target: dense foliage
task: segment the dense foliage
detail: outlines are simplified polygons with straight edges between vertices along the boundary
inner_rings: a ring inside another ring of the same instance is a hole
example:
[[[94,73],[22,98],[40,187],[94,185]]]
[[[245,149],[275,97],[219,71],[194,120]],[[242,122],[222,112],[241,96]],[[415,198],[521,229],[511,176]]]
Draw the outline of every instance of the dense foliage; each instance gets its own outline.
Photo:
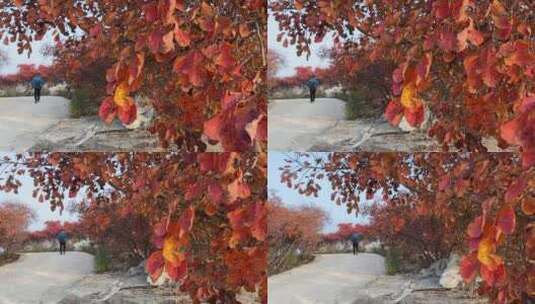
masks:
[[[268,221],[268,231],[267,240],[269,245],[268,268],[270,274],[276,273],[286,270],[290,267],[294,267],[311,257],[321,240],[321,232],[325,223],[328,218],[326,213],[321,208],[312,206],[299,206],[291,207],[284,204],[280,197],[273,195],[269,200],[267,205]]]
[[[72,222],[66,221],[62,223],[59,221],[46,221],[43,229],[36,231],[30,233],[27,238],[28,241],[36,241],[55,240],[60,231],[64,230],[66,232],[70,239],[79,239],[84,236],[80,222]]]
[[[180,149],[190,151],[206,150],[206,141],[220,144],[225,151],[264,151],[266,146],[266,119],[265,76],[267,63],[266,30],[266,6],[263,0],[238,1],[202,0],[195,1],[169,0],[152,1],[136,0],[49,1],[5,0],[0,2],[0,37],[7,44],[16,43],[20,53],[32,51],[32,41],[41,40],[48,32],[60,46],[56,56],[68,60],[68,64],[81,71],[99,59],[112,63],[105,75],[100,76],[107,81],[105,96],[100,107],[100,117],[108,123],[118,117],[125,125],[135,120],[137,111],[133,97],[139,95],[149,99],[158,116],[150,130],[159,136],[162,146],[176,145]],[[71,56],[80,52],[79,56]]]
[[[0,247],[4,250],[6,254],[11,254],[13,251],[18,249],[23,243],[28,234],[27,230],[30,224],[35,218],[35,214],[32,209],[25,205],[24,204],[8,202],[0,203]]]
[[[37,66],[33,64],[20,64],[16,67],[18,68],[17,72],[12,74],[0,75],[0,87],[6,87],[20,85],[25,85],[29,86],[32,79],[39,72],[43,78],[55,82],[56,78],[51,78],[52,75],[50,66],[42,65]]]
[[[34,180],[34,196],[40,200],[49,202],[52,209],[62,209],[66,200],[83,197],[86,201],[81,218],[98,237],[100,228],[113,233],[125,233],[116,227],[131,217],[131,223],[135,223],[135,218],[142,214],[149,220],[150,227],[148,231],[136,226],[130,237],[138,237],[137,232],[152,234],[152,250],[147,262],[147,270],[154,282],[166,278],[182,283],[180,288],[190,294],[194,302],[205,301],[212,303],[236,303],[236,294],[244,290],[257,293],[266,302],[266,261],[267,247],[264,242],[266,235],[266,154],[256,153],[241,154],[235,153],[201,153],[197,154],[135,153],[108,154],[100,153],[65,154],[60,153],[46,154],[36,153],[7,158],[2,161],[8,168],[0,190],[7,192],[16,191],[20,185],[18,179],[21,174],[29,175]],[[108,215],[101,214],[108,210],[112,210]]]
[[[270,89],[274,91],[284,89],[290,89],[296,87],[306,87],[306,82],[311,79],[313,75],[317,77],[320,81],[322,86],[327,87],[336,85],[336,78],[332,76],[332,69],[328,68],[313,68],[309,66],[300,66],[295,68],[295,72],[292,76],[280,77],[275,77],[270,80]]]
[[[386,59],[397,67],[392,74],[392,99],[384,113],[392,124],[398,124],[403,117],[413,126],[419,126],[424,120],[424,111],[430,111],[435,119],[428,133],[441,142],[445,150],[452,148],[473,151],[485,151],[481,140],[486,137],[495,137],[502,148],[512,144],[521,149],[525,168],[535,164],[535,94],[535,61],[534,16],[535,3],[529,0],[399,1],[337,1],[325,0],[303,1],[270,0],[270,6],[281,29],[280,40],[286,44],[295,44],[298,54],[310,52],[310,43],[321,41],[325,35],[333,34],[335,43],[354,61],[347,61],[349,67]]]
[[[325,242],[349,241],[351,235],[356,233],[361,234],[364,238],[364,236],[369,237],[371,236],[370,229],[368,225],[359,224],[345,223],[338,224],[338,228],[335,232],[324,234],[322,237]]]
[[[526,170],[518,156],[510,153],[420,153],[414,154],[392,153],[335,153],[331,154],[296,154],[282,170],[282,182],[306,195],[319,195],[320,181],[327,180],[332,188],[332,200],[340,205],[345,205],[349,212],[361,212],[371,206],[371,214],[378,223],[372,224],[379,239],[393,240],[406,246],[416,254],[431,260],[443,257],[452,252],[460,252],[464,254],[461,264],[461,274],[467,282],[472,282],[478,274],[482,280],[478,291],[489,296],[498,303],[520,303],[528,297],[535,297],[535,273],[534,265],[535,241],[535,223],[533,217],[535,210],[535,168]],[[371,201],[361,202],[359,197],[362,193]],[[382,200],[377,200],[377,195],[382,195]],[[419,240],[426,240],[425,245]]]

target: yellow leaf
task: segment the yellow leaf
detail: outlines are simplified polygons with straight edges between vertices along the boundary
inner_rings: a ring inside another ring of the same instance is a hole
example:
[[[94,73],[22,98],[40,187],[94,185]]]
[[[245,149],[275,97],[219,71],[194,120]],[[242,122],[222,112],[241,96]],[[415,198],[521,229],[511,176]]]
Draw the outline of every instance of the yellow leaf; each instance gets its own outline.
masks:
[[[185,255],[178,240],[174,237],[172,236],[168,236],[170,237],[165,238],[164,242],[163,251],[163,255],[166,261],[174,265],[180,265],[185,259]]]
[[[502,261],[500,257],[494,254],[496,250],[496,246],[494,241],[488,238],[482,240],[479,244],[477,257],[480,262],[484,265],[491,270],[495,270],[500,265]]]
[[[116,89],[114,96],[114,102],[118,107],[122,107],[126,106],[129,102],[129,87],[127,82],[122,82]]]
[[[410,83],[410,84],[404,87],[401,98],[401,103],[403,107],[412,110],[419,108],[422,104],[420,100],[416,97],[416,87],[414,83]]]

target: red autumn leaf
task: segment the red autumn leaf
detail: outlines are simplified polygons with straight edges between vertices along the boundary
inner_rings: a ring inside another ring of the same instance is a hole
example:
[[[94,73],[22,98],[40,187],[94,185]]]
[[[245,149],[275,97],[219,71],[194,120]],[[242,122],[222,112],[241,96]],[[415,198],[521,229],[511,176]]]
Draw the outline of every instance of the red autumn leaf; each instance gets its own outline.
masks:
[[[233,158],[231,157],[231,153],[205,153],[197,155],[197,158],[200,165],[201,172],[205,172],[214,171],[218,173],[222,173],[228,170],[232,163],[230,163]]]
[[[162,222],[155,224],[154,229],[154,234],[159,237],[163,237],[166,233],[167,232],[166,223]]]
[[[98,24],[91,28],[89,32],[91,37],[97,37],[101,34],[102,30],[102,26],[99,24]]]
[[[170,264],[166,264],[165,266],[165,270],[168,276],[175,282],[180,282],[184,279],[188,272],[188,269],[187,262],[184,261],[177,266]]]
[[[204,134],[211,140],[217,141],[221,141],[222,138],[220,133],[222,128],[222,119],[221,115],[216,115],[204,123]]]
[[[165,263],[164,258],[161,251],[157,251],[153,253],[152,253],[148,259],[147,258],[146,266],[146,270],[149,274],[152,280],[155,281],[159,278],[163,271],[164,265]]]
[[[195,218],[195,210],[191,205],[189,208],[185,209],[179,220],[180,232],[180,237],[182,237],[192,229]]]
[[[110,97],[109,97],[104,100],[100,106],[99,111],[99,116],[105,123],[109,124],[113,121],[117,114],[117,110],[112,98]]]
[[[480,272],[482,279],[486,282],[488,286],[495,287],[493,286],[501,285],[505,279],[505,268],[503,263],[502,263],[497,266],[497,268],[493,270],[489,268],[484,265],[481,265]]]
[[[253,237],[260,241],[264,241],[266,237],[267,231],[267,209],[262,202],[257,202],[254,206],[254,220],[251,229],[251,233]]]
[[[233,203],[235,200],[248,198],[251,194],[249,186],[244,182],[241,176],[237,178],[228,186],[227,190],[229,193],[229,203]]]
[[[132,123],[136,120],[137,116],[137,108],[133,101],[130,97],[131,101],[129,103],[124,106],[120,107],[117,108],[118,116],[118,117],[123,124],[128,125]]]
[[[148,46],[151,51],[151,52],[155,54],[159,52],[163,41],[162,40],[164,35],[160,29],[156,29],[149,35],[148,40]]]
[[[402,105],[398,102],[394,100],[393,100],[389,102],[387,106],[384,114],[386,119],[394,126],[396,126],[400,123],[403,116],[403,109]]]
[[[512,202],[519,198],[519,197],[523,192],[527,186],[527,183],[525,179],[521,177],[520,177],[510,184],[505,194],[505,201],[508,203]]]
[[[149,5],[145,5],[144,10],[145,19],[149,22],[154,22],[159,18],[158,13],[157,6],[154,4],[147,4]]]
[[[208,185],[208,194],[210,199],[213,203],[218,204],[222,201],[224,194],[224,193],[223,189],[219,183],[215,182],[212,183]]]
[[[184,196],[185,200],[188,201],[195,199],[200,195],[202,188],[201,190],[201,185],[198,183],[194,183],[190,185],[189,185]]]
[[[461,259],[460,264],[460,274],[466,283],[468,283],[472,282],[475,278],[477,274],[479,269],[479,265],[480,265],[477,259],[475,254],[471,254],[466,256],[465,256]]]
[[[423,106],[424,105],[421,105],[414,109],[410,109],[406,108],[404,111],[404,114],[407,121],[411,126],[415,127],[419,127],[423,122],[425,118],[425,110]]]
[[[535,165],[535,152],[524,151],[523,153],[522,151],[522,162],[523,168],[527,170],[528,169]]]
[[[187,32],[181,29],[179,28],[181,27],[176,26],[174,33],[174,37],[176,41],[179,45],[180,46],[184,48],[190,46],[191,42],[190,34]]]
[[[513,233],[515,229],[516,225],[516,218],[514,210],[512,207],[506,207],[504,208],[498,212],[497,217],[497,227],[504,233],[508,235]]]
[[[483,232],[484,225],[483,216],[479,216],[468,226],[467,231],[467,235],[471,238],[475,239],[480,238]]]
[[[451,178],[449,177],[451,176],[446,175],[442,176],[439,182],[438,186],[438,190],[440,191],[444,191],[449,188],[451,183]]]
[[[232,47],[231,45],[227,43],[223,43],[220,47],[219,52],[220,52],[218,56],[216,57],[215,62],[218,65],[226,69],[228,69],[234,67],[236,63],[232,55]]]

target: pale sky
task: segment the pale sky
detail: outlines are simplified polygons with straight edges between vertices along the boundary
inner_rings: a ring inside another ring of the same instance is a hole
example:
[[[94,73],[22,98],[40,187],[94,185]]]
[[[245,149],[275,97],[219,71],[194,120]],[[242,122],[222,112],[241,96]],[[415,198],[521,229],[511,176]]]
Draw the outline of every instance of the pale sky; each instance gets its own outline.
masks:
[[[348,214],[346,208],[343,206],[338,206],[330,200],[330,183],[325,183],[322,185],[322,189],[319,193],[318,198],[302,196],[295,190],[289,188],[284,184],[280,184],[280,172],[279,168],[285,165],[284,161],[289,153],[285,152],[278,152],[270,151],[268,156],[269,160],[268,167],[268,190],[274,190],[286,205],[291,206],[296,206],[309,205],[318,206],[324,210],[330,216],[330,222],[324,227],[323,232],[326,233],[335,232],[339,223],[366,223],[366,218],[361,216],[358,218],[353,214]],[[361,202],[365,202],[365,198],[363,194],[361,197]]]
[[[282,46],[282,41],[277,43],[276,39],[279,32],[278,24],[271,14],[270,15],[268,21],[268,48],[276,51],[282,55],[285,59],[285,66],[281,67],[278,73],[279,77],[292,76],[294,73],[294,68],[301,66],[322,67],[324,68],[329,66],[329,60],[321,58],[319,55],[322,49],[326,48],[328,49],[334,45],[331,35],[326,35],[322,43],[312,44],[311,47],[312,53],[308,61],[306,55],[298,56],[297,57],[295,45],[290,45],[286,48]]]
[[[55,212],[50,211],[50,206],[48,202],[39,203],[38,200],[32,197],[33,185],[33,179],[28,176],[18,177],[22,184],[22,185],[19,189],[19,194],[0,192],[0,204],[7,202],[16,202],[25,204],[35,211],[37,217],[36,221],[32,223],[29,229],[31,231],[40,230],[44,228],[44,223],[49,220],[72,221],[76,221],[78,217],[76,215],[70,214],[67,210],[67,206],[65,206],[66,210],[60,215],[58,208]],[[12,156],[13,154],[0,153],[0,158],[2,158],[6,155]],[[0,172],[3,172],[5,165],[0,165]],[[0,173],[0,181],[7,176]]]
[[[49,65],[52,63],[53,57],[46,57],[41,54],[42,47],[48,45],[52,45],[53,41],[50,35],[46,35],[41,41],[31,43],[33,49],[30,58],[28,58],[27,52],[19,55],[17,51],[16,43],[10,44],[7,46],[0,42],[0,50],[7,54],[8,58],[8,63],[4,66],[0,66],[0,75],[10,74],[17,72],[17,64],[22,64]]]

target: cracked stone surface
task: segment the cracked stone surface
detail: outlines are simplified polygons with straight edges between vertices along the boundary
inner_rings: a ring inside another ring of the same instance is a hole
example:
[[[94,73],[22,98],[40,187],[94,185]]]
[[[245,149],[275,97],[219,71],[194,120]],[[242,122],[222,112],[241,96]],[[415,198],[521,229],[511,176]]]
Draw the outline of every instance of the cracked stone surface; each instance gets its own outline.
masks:
[[[282,99],[270,101],[268,112],[269,118],[268,128],[269,150],[279,151],[312,152],[357,152],[361,151],[374,152],[442,152],[440,145],[423,131],[419,130],[407,132],[397,127],[391,126],[384,118],[349,120],[345,120],[345,102],[335,98],[319,98],[313,103],[306,99]],[[483,139],[483,145],[491,152],[515,151],[514,149],[502,150],[497,146],[496,139]]]
[[[104,124],[97,116],[77,119],[64,119],[51,126],[36,139],[36,143],[32,146],[30,150],[35,151],[58,151],[62,152],[79,151],[103,151],[107,152],[116,151],[142,151],[151,152],[164,151],[159,147],[157,138],[146,130],[142,129],[130,129],[123,127],[118,121],[114,121],[111,125]]]
[[[94,304],[98,303],[103,304],[142,304],[146,303],[157,304],[191,304],[192,300],[187,294],[179,292],[176,285],[171,285],[159,287],[152,287],[147,282],[145,274],[140,274],[130,275],[126,273],[110,273],[106,274],[95,274],[87,276],[73,285],[67,291],[67,295],[58,304]],[[253,294],[245,292],[239,296],[239,300],[244,304],[260,303]]]

